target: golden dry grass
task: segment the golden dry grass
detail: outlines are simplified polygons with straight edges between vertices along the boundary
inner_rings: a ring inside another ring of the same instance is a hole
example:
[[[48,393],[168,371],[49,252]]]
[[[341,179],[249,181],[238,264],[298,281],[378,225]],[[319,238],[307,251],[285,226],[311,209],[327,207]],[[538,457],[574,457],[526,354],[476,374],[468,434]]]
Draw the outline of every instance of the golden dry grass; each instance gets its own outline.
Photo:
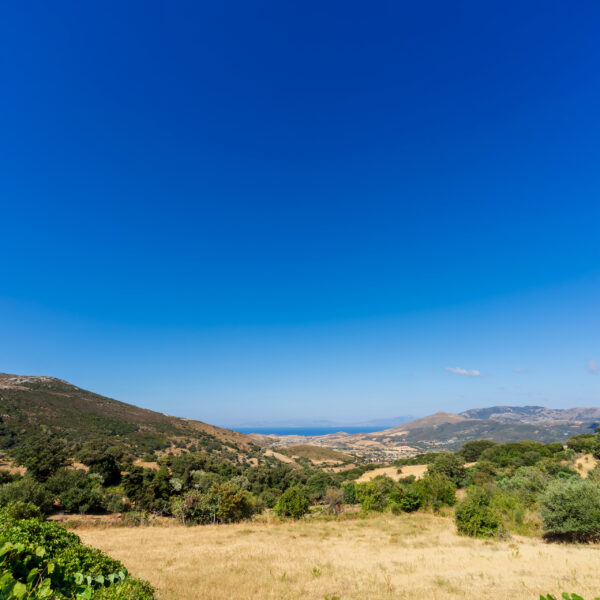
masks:
[[[401,467],[401,473],[398,473],[398,467],[383,467],[371,470],[364,473],[356,480],[357,483],[369,481],[376,477],[376,476],[385,475],[397,481],[401,478],[413,475],[418,479],[424,475],[427,469],[427,465],[407,465]]]
[[[380,515],[363,519],[329,521],[279,522],[275,521],[186,528],[174,525],[168,527],[87,529],[77,531],[84,541],[123,561],[132,573],[148,580],[157,588],[160,600],[275,600],[322,600],[336,596],[343,600],[425,598],[435,600],[451,598],[509,600],[535,600],[542,593],[578,592],[586,598],[599,594],[597,567],[600,557],[600,546],[574,546],[546,544],[537,539],[515,538],[504,541],[475,540],[457,536],[451,519],[420,513],[402,516]]]
[[[584,478],[588,478],[588,473],[592,470],[597,466],[598,462],[592,454],[584,454],[576,459],[574,466],[578,473]]]

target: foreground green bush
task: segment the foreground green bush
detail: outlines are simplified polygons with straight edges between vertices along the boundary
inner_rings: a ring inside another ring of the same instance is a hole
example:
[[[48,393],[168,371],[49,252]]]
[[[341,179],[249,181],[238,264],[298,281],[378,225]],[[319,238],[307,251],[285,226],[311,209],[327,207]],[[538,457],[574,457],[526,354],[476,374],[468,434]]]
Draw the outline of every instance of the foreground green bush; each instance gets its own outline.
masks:
[[[103,600],[152,600],[154,596],[151,585],[130,577],[122,564],[99,551],[85,546],[75,534],[68,532],[57,523],[45,522],[36,519],[22,520],[11,519],[5,512],[0,515],[0,599],[5,600],[21,600],[25,598],[33,600],[52,599]]]
[[[600,539],[600,485],[590,480],[572,478],[551,484],[540,498],[540,513],[546,538],[561,539],[567,541],[590,541]]]
[[[490,497],[482,488],[475,487],[468,490],[466,498],[459,502],[456,508],[455,515],[455,521],[459,532],[473,537],[492,537],[498,534],[501,523],[499,515],[490,505]]]
[[[585,600],[577,594],[573,593],[571,594],[563,592],[561,596],[562,600]],[[540,595],[540,600],[558,600],[554,595],[549,594],[547,595]],[[600,598],[597,597],[592,600],[600,600]]]

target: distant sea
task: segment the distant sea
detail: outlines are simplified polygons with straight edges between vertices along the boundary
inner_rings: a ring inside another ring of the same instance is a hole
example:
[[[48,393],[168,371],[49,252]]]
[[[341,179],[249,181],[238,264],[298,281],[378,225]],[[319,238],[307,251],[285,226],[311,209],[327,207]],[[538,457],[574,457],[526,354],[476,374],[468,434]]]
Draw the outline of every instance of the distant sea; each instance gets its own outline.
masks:
[[[253,433],[267,435],[271,434],[282,435],[318,436],[323,435],[337,433],[341,431],[348,433],[368,433],[378,431],[386,428],[381,426],[375,427],[347,427],[339,426],[337,427],[266,427],[244,428],[232,428],[237,431],[248,434]]]

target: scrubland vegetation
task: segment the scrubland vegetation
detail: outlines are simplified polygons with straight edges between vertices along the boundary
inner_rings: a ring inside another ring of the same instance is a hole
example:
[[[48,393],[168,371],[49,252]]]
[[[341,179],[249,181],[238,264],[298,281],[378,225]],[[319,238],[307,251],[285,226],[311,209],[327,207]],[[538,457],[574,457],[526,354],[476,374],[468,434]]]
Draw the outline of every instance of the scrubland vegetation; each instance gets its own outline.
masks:
[[[563,444],[528,441],[500,444],[485,440],[467,442],[457,453],[427,453],[386,465],[361,465],[330,473],[307,462],[283,463],[265,454],[254,462],[240,456],[228,457],[185,446],[178,452],[147,456],[150,467],[142,467],[129,446],[98,439],[74,445],[55,434],[44,433],[26,439],[14,448],[13,459],[27,469],[25,474],[0,471],[0,506],[3,510],[4,582],[16,599],[31,587],[31,598],[152,598],[152,588],[127,576],[123,566],[98,553],[89,561],[84,547],[56,524],[43,522],[51,513],[112,515],[103,528],[86,529],[85,517],[79,524],[84,540],[118,558],[136,574],[156,586],[161,598],[323,598],[412,597],[416,590],[430,598],[453,596],[480,597],[476,591],[493,586],[497,598],[532,598],[532,594],[574,591],[590,594],[593,585],[576,561],[586,565],[599,551],[595,544],[600,538],[600,434],[580,434]],[[82,561],[64,566],[60,549],[69,547]],[[494,576],[504,559],[513,579]],[[61,546],[46,545],[53,538],[62,539]]]

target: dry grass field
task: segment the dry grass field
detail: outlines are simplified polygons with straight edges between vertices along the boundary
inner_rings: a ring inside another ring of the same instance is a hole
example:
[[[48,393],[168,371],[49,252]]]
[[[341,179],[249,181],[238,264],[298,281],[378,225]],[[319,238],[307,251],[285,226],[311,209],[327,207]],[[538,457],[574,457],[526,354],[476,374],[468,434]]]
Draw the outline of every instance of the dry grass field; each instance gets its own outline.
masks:
[[[538,539],[514,538],[503,541],[474,540],[456,535],[452,519],[421,513],[396,517],[388,515],[330,521],[317,520],[298,522],[272,521],[186,528],[175,525],[140,528],[82,528],[75,530],[84,541],[123,561],[133,574],[147,579],[157,588],[159,600],[268,600],[272,599],[303,600],[405,599],[424,598],[430,600],[451,598],[509,600],[537,600],[540,593],[578,592],[588,599],[600,594],[600,580],[597,569],[600,559],[600,546],[587,546],[547,544]]]
[[[364,473],[356,480],[359,483],[369,481],[374,478],[381,475],[385,475],[397,481],[401,478],[413,475],[418,479],[422,477],[427,470],[427,465],[406,465],[401,467],[401,472],[398,474],[398,467],[383,467],[371,470]]]

